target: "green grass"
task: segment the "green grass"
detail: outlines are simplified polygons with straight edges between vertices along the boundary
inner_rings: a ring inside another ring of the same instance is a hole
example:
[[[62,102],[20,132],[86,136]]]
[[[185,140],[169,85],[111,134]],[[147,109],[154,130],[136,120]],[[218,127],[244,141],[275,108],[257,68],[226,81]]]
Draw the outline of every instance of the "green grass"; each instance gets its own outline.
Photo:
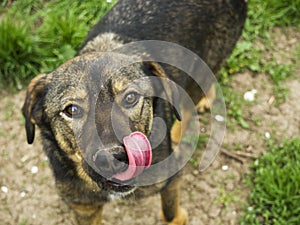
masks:
[[[277,49],[272,40],[273,38],[273,28],[280,26],[280,27],[293,26],[299,28],[300,22],[300,0],[268,0],[264,1],[254,0],[250,0],[248,4],[248,13],[243,32],[241,41],[237,43],[236,47],[228,60],[226,65],[221,73],[224,75],[229,75],[238,72],[243,72],[247,70],[256,73],[264,72],[268,74],[272,74],[271,78],[278,84],[277,76],[281,76],[279,70],[286,66],[285,70],[288,71],[288,75],[292,75],[291,64],[283,65],[276,62],[276,58],[272,59],[272,62],[264,60],[271,53],[268,51]],[[265,46],[266,49],[262,49],[257,46],[258,42]],[[279,68],[274,68],[278,66]],[[272,68],[270,65],[271,62]]]
[[[227,126],[232,130],[236,129],[235,128],[236,123],[237,124],[243,128],[245,129],[249,129],[250,127],[249,123],[245,120],[243,116],[243,112],[242,108],[244,108],[246,104],[244,100],[243,101],[243,96],[238,95],[231,87],[227,86],[223,86],[224,97],[226,105],[227,115],[228,116],[227,121]]]
[[[258,225],[262,224],[267,225],[278,225],[285,224],[294,225],[299,224],[300,218],[300,138],[282,142],[284,143],[277,145],[270,143],[268,151],[253,163],[252,168],[247,180],[251,190],[248,209],[241,218],[240,225]]]
[[[249,8],[251,9],[248,14],[249,18],[250,27],[246,27],[255,38],[255,35],[260,34],[268,35],[267,32],[270,32],[273,27],[278,26],[299,26],[300,20],[300,13],[299,8],[300,4],[300,0],[267,0],[263,1],[255,0],[249,0]]]
[[[45,1],[41,0],[15,0],[12,4],[8,6],[8,0],[1,3],[3,7],[1,11],[0,30],[0,64],[2,65],[0,69],[0,88],[7,87],[10,89],[20,89],[33,77],[40,73],[52,70],[67,60],[73,57],[80,46],[89,29],[96,23],[113,4],[105,1],[92,0],[90,1],[68,0],[64,1],[54,0]]]
[[[209,137],[208,138],[207,134],[188,134],[183,137],[182,141],[188,143],[195,143],[195,141],[197,141],[196,148],[199,149],[204,149],[207,144]],[[199,160],[201,153],[200,151],[195,151],[193,155],[190,159],[189,162],[192,167],[196,169],[199,165]]]
[[[9,1],[4,0],[1,4],[0,37],[0,63],[3,65],[0,69],[0,86],[5,87],[20,89],[34,76],[42,72],[48,71],[53,69],[68,59],[73,57],[83,40],[91,26],[96,23],[113,4],[105,1],[91,0],[92,1],[67,0],[63,1],[55,0],[18,0],[12,1],[12,5],[8,5]],[[288,65],[271,65],[267,62],[264,62],[264,52],[255,46],[255,41],[259,40],[268,45],[272,45],[270,41],[272,34],[272,28],[276,26],[299,26],[300,22],[300,0],[268,0],[262,2],[258,0],[250,0],[248,16],[243,34],[243,40],[238,43],[234,51],[227,64],[221,72],[226,75],[247,70],[257,73],[264,72],[270,75],[271,79],[275,81],[275,91],[278,95],[278,101],[281,102],[286,98],[286,91],[277,80],[281,75],[283,69],[289,77],[292,73],[292,68]]]
[[[22,219],[20,223],[18,224],[21,225],[27,225],[28,223],[28,219]]]
[[[274,85],[274,93],[277,105],[284,102],[288,94],[288,90],[284,87],[282,83],[289,78],[293,76],[297,63],[292,63],[288,62],[284,64],[278,63],[275,57],[270,57],[270,51],[279,51],[278,54],[284,55],[286,53],[282,50],[278,50],[273,41],[274,36],[273,31],[274,27],[281,27],[292,26],[296,29],[300,29],[300,0],[268,0],[264,1],[254,0],[250,0],[248,4],[248,14],[241,40],[237,44],[226,64],[221,71],[220,81],[225,98],[229,120],[229,126],[232,127],[237,124],[244,128],[249,128],[248,121],[244,117],[242,108],[246,105],[242,97],[235,93],[230,85],[232,79],[231,75],[235,73],[239,73],[247,71],[255,75],[259,75],[263,73],[267,74]],[[295,57],[299,62],[300,54],[300,46],[295,51]],[[260,48],[257,42],[264,46],[264,48]]]
[[[222,188],[219,188],[218,191],[219,195],[218,196],[215,200],[215,204],[221,205],[225,207],[228,207],[230,204],[238,202],[239,200],[235,192],[233,191],[228,191]]]
[[[2,65],[0,69],[0,75],[1,81],[3,85],[10,85],[12,84],[18,88],[20,88],[23,82],[32,74],[37,74],[39,65],[40,65],[39,60],[40,50],[36,46],[37,39],[30,34],[31,30],[30,26],[25,22],[17,21],[10,20],[8,17],[4,17],[0,22],[0,64]]]

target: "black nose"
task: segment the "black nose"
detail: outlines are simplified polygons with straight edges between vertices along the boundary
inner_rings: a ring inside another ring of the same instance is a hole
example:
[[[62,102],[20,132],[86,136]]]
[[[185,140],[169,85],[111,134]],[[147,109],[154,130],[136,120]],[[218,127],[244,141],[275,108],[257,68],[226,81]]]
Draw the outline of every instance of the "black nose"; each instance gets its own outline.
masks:
[[[99,150],[94,156],[94,161],[95,165],[98,169],[100,171],[101,175],[107,178],[111,178],[114,175],[121,172],[125,171],[128,167],[128,160],[127,155],[124,150],[125,149],[117,147],[107,150]]]

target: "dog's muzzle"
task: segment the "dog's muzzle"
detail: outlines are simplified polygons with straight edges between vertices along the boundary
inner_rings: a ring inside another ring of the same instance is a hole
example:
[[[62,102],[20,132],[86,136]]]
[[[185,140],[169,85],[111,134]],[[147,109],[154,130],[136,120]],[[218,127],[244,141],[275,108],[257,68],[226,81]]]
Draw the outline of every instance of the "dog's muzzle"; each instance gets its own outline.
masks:
[[[93,157],[93,160],[96,167],[101,175],[107,178],[109,178],[113,177],[113,175],[120,173],[124,171],[128,168],[128,158],[125,150],[124,147],[120,146],[115,146],[117,147],[113,147],[108,150],[105,149],[97,151]]]
[[[116,179],[120,181],[128,181],[134,178],[142,173],[146,169],[151,166],[152,158],[152,151],[150,143],[147,137],[143,133],[139,132],[134,132],[129,135],[123,138],[124,147],[120,146],[111,147],[108,149],[101,149],[96,152],[93,157],[93,161],[95,166],[100,174],[101,175],[109,180]]]

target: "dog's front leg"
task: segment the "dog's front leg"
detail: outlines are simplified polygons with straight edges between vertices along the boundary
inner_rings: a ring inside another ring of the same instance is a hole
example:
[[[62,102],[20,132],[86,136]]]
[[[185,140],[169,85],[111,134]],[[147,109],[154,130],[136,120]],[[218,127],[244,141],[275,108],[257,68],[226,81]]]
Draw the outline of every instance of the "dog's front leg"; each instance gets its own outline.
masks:
[[[168,224],[169,225],[187,225],[188,223],[188,217],[186,211],[181,208],[179,204],[180,204],[180,191],[179,178],[175,178],[168,186],[161,191],[162,211],[162,220]]]
[[[76,218],[78,225],[101,225],[102,223],[102,210],[103,206],[101,205],[97,206],[93,205],[86,205],[76,204],[72,204],[71,207],[74,210]]]

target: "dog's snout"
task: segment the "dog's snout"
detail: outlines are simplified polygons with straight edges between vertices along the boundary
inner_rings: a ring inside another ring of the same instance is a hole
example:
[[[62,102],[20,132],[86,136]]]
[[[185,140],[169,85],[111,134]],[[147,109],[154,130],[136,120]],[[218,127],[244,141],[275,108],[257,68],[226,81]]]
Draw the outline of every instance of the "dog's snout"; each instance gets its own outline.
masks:
[[[100,175],[104,176],[107,178],[109,178],[118,173],[122,172],[126,170],[128,166],[128,159],[126,153],[124,149],[120,147],[118,147],[108,150],[101,150],[97,152],[94,156],[94,161],[95,165],[100,172],[101,173]]]

